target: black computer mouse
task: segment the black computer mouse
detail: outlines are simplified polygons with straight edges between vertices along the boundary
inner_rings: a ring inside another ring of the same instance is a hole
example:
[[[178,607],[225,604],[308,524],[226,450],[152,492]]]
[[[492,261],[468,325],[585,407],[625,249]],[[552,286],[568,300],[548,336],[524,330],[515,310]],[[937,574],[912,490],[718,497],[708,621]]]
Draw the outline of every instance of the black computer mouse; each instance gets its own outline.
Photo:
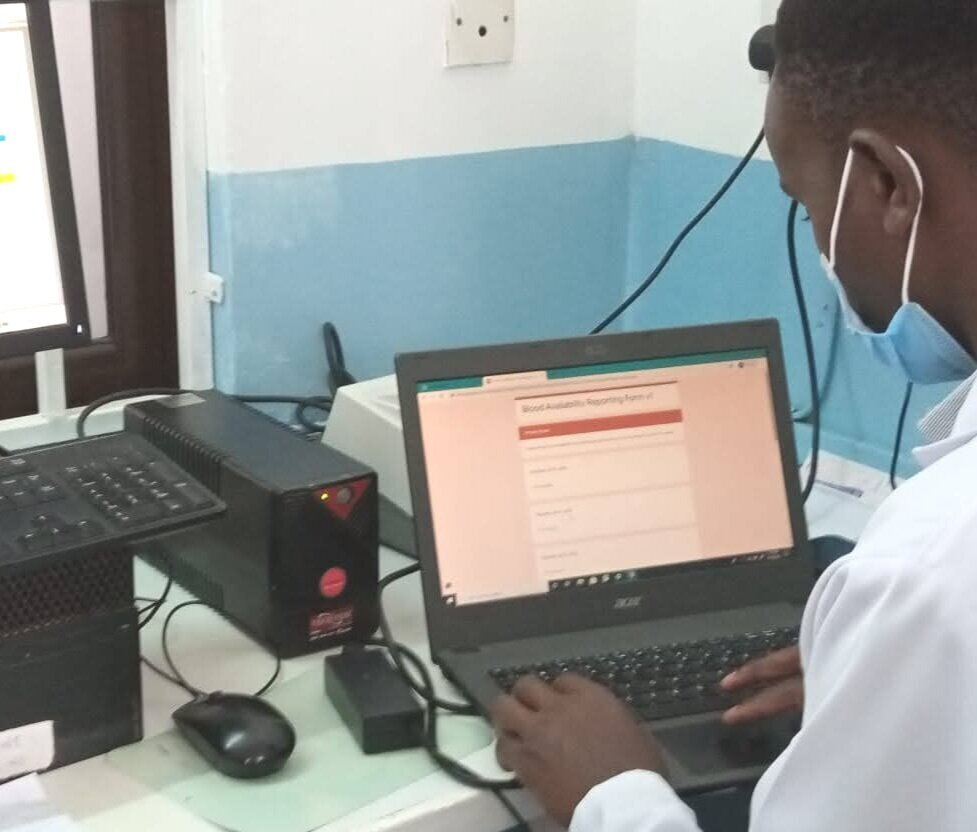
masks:
[[[217,770],[230,777],[241,779],[253,779],[267,776],[281,770],[292,753],[296,743],[295,731],[285,716],[262,699],[252,696],[218,693],[213,693],[198,698],[175,711],[172,717],[180,732],[202,757]]]

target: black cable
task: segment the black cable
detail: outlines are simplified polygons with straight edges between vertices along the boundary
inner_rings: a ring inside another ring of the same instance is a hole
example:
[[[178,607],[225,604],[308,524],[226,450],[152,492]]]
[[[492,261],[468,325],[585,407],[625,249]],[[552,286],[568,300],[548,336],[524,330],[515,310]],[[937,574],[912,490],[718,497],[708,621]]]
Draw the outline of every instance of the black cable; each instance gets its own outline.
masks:
[[[439,707],[435,703],[433,679],[425,664],[417,653],[405,645],[383,638],[378,639],[373,638],[362,641],[364,645],[383,647],[392,658],[398,654],[410,664],[417,675],[421,677],[422,698],[426,704],[427,716],[424,735],[421,739],[426,751],[444,772],[455,781],[472,788],[486,791],[507,790],[517,790],[522,788],[521,784],[513,778],[498,780],[483,777],[447,755],[438,747],[437,719]],[[469,716],[479,716],[476,711]]]
[[[652,272],[632,294],[609,315],[591,331],[591,335],[600,334],[619,319],[658,279],[691,232],[705,219],[725,196],[739,178],[759,149],[766,137],[762,130],[751,147],[719,190],[679,234],[670,246],[661,260]]]
[[[821,371],[819,367],[819,393],[818,402],[825,402],[828,392],[832,386],[837,367],[837,360],[840,350],[840,339],[842,316],[840,304],[834,303],[834,315],[829,336],[830,344],[826,366]],[[792,415],[795,423],[809,423],[816,404],[812,402],[802,410],[796,410]]]
[[[176,605],[168,614],[164,622],[161,637],[163,655],[170,672],[169,674],[143,656],[142,661],[152,671],[164,679],[182,688],[195,698],[205,696],[206,692],[192,685],[177,668],[173,659],[169,646],[169,627],[174,617],[183,609],[195,606],[203,606],[215,612],[237,626],[241,626],[235,620],[224,611],[207,602],[199,600],[191,600]],[[281,673],[283,663],[279,655],[275,654],[275,669],[271,678],[254,696],[260,697],[266,694],[277,681]]]
[[[143,602],[148,602],[146,606],[137,611],[138,617],[148,613],[147,617],[140,620],[137,628],[141,631],[150,623],[167,601],[174,582],[171,572],[167,572],[167,581],[160,596],[155,599],[137,597],[133,600]],[[143,664],[159,676],[177,686],[184,687],[178,679],[168,674],[144,656],[140,655],[140,659]]]
[[[893,453],[890,466],[889,477],[889,481],[893,492],[898,488],[897,475],[899,460],[901,453],[908,413],[911,402],[913,397],[914,387],[913,383],[908,383],[906,389],[904,399],[901,407],[894,444]]]
[[[468,716],[477,715],[477,711],[471,704],[449,701],[437,697],[432,686],[423,682],[418,682],[406,667],[401,654],[403,648],[399,647],[393,636],[382,602],[383,593],[388,586],[395,582],[420,571],[420,564],[413,564],[386,576],[379,582],[378,591],[380,601],[378,615],[381,634],[385,643],[393,646],[388,648],[397,670],[414,692],[426,702],[450,713]]]
[[[438,745],[437,724],[438,710],[444,710],[465,716],[480,716],[479,712],[473,706],[443,701],[436,696],[433,679],[426,666],[417,653],[394,639],[386,615],[383,602],[383,591],[393,583],[418,572],[420,568],[418,564],[413,564],[386,576],[380,581],[378,607],[381,635],[380,639],[368,639],[364,643],[382,647],[386,649],[403,679],[426,704],[427,710],[424,745],[429,755],[448,776],[469,787],[496,793],[503,791],[521,789],[521,784],[514,778],[496,780],[483,777],[442,752]],[[502,801],[519,824],[528,826],[509,801]],[[419,683],[405,665],[409,663],[419,678]]]
[[[86,438],[85,425],[89,417],[97,410],[106,405],[114,402],[132,398],[151,396],[167,396],[182,395],[192,391],[180,389],[158,387],[160,388],[143,388],[121,391],[98,398],[84,408],[78,418],[76,427],[78,438]]]
[[[328,415],[332,406],[332,398],[327,396],[245,395],[238,395],[233,398],[244,404],[296,404],[296,421],[310,432],[321,432],[323,428],[322,424],[315,422],[307,416],[307,410],[318,410]],[[76,427],[78,438],[86,438],[85,427],[87,421],[94,412],[107,404],[128,399],[152,396],[168,396],[185,395],[194,391],[176,388],[140,388],[122,391],[101,397],[85,407],[79,416]]]
[[[333,324],[328,322],[323,325],[323,336],[329,369],[329,383],[333,395],[313,396],[262,395],[238,395],[234,397],[243,404],[296,404],[295,420],[310,433],[322,433],[324,424],[314,420],[307,413],[311,410],[319,411],[328,417],[331,411],[336,390],[343,385],[355,383],[355,379],[346,368],[344,351],[337,330]],[[108,404],[132,398],[155,396],[169,396],[182,395],[193,392],[185,389],[160,387],[156,388],[140,388],[121,391],[98,398],[83,409],[78,418],[76,429],[79,438],[85,438],[85,426],[92,413]]]
[[[145,666],[158,676],[174,685],[182,688],[192,696],[196,698],[198,694],[192,689],[186,686],[177,678],[169,674],[144,656],[140,656],[140,660]]]
[[[346,365],[344,352],[337,328],[330,322],[325,322],[322,327],[322,333],[329,370],[328,379],[329,389],[334,398],[340,387],[356,383],[356,380],[348,370]]]
[[[141,619],[138,625],[138,629],[142,630],[150,623],[160,610],[166,603],[173,585],[173,580],[172,575],[168,575],[166,584],[160,597],[145,607],[138,611],[138,615],[141,616],[148,613],[145,618]]]
[[[811,415],[812,439],[811,462],[808,478],[802,493],[804,503],[808,500],[816,484],[821,440],[821,416],[820,393],[816,357],[812,329],[798,264],[796,241],[796,222],[800,204],[795,199],[791,204],[788,216],[787,243],[791,275],[796,295],[807,357],[811,388]]]
[[[508,795],[505,790],[501,789],[493,790],[494,795],[508,812],[512,818],[516,823],[516,828],[524,832],[531,832],[531,826],[518,809]]]
[[[306,402],[298,404],[294,413],[296,421],[310,433],[322,433],[325,428],[325,422],[316,421],[307,415],[307,410],[317,410],[323,413],[328,418],[332,411],[333,401],[331,397],[323,396],[309,397]]]
[[[329,394],[300,397],[265,395],[238,395],[238,400],[248,404],[295,404],[294,420],[310,433],[322,433],[325,428],[324,422],[316,420],[309,415],[308,410],[317,411],[328,417],[331,413],[337,391],[340,387],[356,383],[355,379],[346,367],[344,350],[337,328],[330,321],[322,325],[322,334],[329,371],[328,380]]]
[[[234,397],[241,403],[250,405],[257,404],[296,404],[295,420],[304,428],[311,433],[322,433],[324,425],[309,418],[306,412],[310,410],[317,410],[327,415],[332,411],[333,399],[328,396],[296,396],[274,395],[249,395],[241,394]]]

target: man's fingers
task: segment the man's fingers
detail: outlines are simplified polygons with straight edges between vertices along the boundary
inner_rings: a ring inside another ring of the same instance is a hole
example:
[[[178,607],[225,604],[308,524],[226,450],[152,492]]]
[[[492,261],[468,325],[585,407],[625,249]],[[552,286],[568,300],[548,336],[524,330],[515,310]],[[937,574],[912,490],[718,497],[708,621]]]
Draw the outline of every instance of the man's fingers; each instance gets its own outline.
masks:
[[[800,675],[801,671],[800,651],[796,646],[772,653],[767,656],[748,663],[739,669],[729,674],[720,682],[723,690],[732,691],[764,683]]]
[[[556,678],[551,687],[556,691],[563,694],[570,694],[579,692],[585,690],[589,687],[596,684],[590,680],[579,675],[570,673],[566,673]]]
[[[799,711],[803,706],[803,682],[799,678],[782,682],[759,692],[742,703],[726,711],[723,715],[723,721],[730,725],[746,723],[776,716],[783,713]]]
[[[510,695],[501,695],[492,703],[490,714],[498,735],[510,735],[520,738],[526,736],[538,714],[554,701],[560,695],[535,676],[527,676],[517,682]]]
[[[518,681],[512,690],[512,696],[527,708],[536,711],[542,710],[547,704],[551,703],[555,696],[554,692],[547,683],[534,676],[526,676]]]
[[[514,771],[515,765],[514,760],[517,753],[517,746],[518,740],[510,735],[503,735],[498,736],[496,747],[496,757],[499,764],[502,769],[508,772]]]
[[[491,704],[490,711],[492,721],[497,733],[500,737],[507,736],[525,736],[533,716],[533,712],[511,695],[501,695]]]

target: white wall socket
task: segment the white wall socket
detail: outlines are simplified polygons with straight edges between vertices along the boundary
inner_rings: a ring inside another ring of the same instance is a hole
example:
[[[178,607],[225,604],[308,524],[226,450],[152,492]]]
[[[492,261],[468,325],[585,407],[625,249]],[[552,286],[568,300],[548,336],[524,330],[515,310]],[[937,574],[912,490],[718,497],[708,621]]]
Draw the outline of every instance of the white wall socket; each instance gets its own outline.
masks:
[[[449,0],[449,15],[446,25],[446,53],[445,62],[447,67],[469,66],[510,62],[513,58],[515,39],[515,0]]]

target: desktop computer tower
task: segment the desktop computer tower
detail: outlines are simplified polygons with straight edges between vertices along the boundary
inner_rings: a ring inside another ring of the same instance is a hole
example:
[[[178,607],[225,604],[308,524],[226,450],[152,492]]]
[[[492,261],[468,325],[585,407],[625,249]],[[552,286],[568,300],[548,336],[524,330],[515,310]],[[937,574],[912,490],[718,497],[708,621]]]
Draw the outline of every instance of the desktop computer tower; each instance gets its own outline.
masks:
[[[42,558],[25,570],[0,570],[0,732],[40,725],[42,732],[53,731],[54,756],[51,769],[92,757],[143,738],[138,625],[133,595],[133,558],[129,551],[102,551],[70,561],[46,564]]]

